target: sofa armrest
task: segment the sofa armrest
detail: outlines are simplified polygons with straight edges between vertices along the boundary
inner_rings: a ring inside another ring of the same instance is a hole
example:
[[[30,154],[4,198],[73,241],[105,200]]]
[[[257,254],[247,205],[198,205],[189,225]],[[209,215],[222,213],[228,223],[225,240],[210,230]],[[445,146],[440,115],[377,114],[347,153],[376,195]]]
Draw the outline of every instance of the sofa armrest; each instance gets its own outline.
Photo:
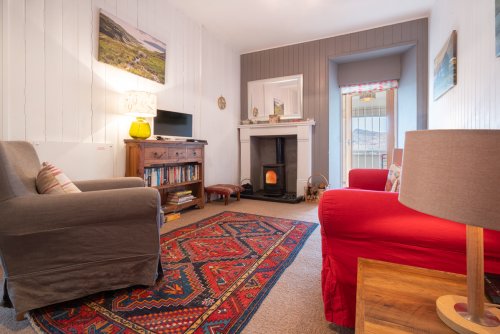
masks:
[[[6,276],[19,275],[29,272],[35,268],[39,271],[50,270],[79,263],[88,263],[108,260],[117,257],[126,258],[159,252],[159,232],[161,215],[160,198],[158,190],[150,188],[127,188],[110,190],[54,195],[39,195],[19,197],[0,203],[0,211],[3,217],[0,226],[0,250],[6,271]]]
[[[349,171],[349,188],[353,188],[369,190],[384,191],[386,182],[387,181],[388,171],[387,169],[353,169]]]
[[[144,180],[138,177],[119,177],[117,178],[111,178],[107,179],[95,180],[73,181],[73,183],[83,192],[92,191],[96,191],[114,189],[128,188],[139,187],[144,187]]]

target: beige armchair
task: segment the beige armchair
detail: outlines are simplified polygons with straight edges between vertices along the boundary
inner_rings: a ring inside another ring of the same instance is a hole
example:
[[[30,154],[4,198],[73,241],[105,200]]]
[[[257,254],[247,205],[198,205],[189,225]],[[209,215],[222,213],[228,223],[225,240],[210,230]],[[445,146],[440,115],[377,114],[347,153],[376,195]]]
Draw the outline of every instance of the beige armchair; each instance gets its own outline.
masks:
[[[35,180],[41,165],[32,144],[25,142],[0,142],[0,255],[4,273],[4,288],[3,305],[14,307],[18,318],[22,317],[24,312],[48,305],[74,299],[101,291],[110,290],[136,285],[153,285],[161,269],[160,263],[159,230],[163,218],[158,190],[144,187],[144,182],[139,178],[121,178],[98,181],[75,182],[81,193],[41,195],[36,192]]]

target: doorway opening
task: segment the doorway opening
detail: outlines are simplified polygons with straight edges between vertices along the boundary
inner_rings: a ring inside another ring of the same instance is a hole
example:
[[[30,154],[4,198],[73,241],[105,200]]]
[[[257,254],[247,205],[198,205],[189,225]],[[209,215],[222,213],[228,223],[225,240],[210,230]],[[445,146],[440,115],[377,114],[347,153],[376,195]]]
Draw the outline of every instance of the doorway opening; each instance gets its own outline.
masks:
[[[342,129],[343,137],[342,182],[343,186],[348,186],[348,171],[355,168],[367,168],[384,169],[388,168],[388,162],[392,161],[392,156],[393,148],[397,146],[396,138],[397,130],[397,88],[390,88],[376,91],[370,90],[342,94],[342,110],[343,120]]]

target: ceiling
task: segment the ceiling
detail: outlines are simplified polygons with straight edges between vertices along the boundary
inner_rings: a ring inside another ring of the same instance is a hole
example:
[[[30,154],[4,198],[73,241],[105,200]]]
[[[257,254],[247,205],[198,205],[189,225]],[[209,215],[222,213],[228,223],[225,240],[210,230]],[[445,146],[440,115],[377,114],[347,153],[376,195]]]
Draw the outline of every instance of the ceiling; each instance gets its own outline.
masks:
[[[428,16],[435,0],[283,0],[170,0],[174,5],[188,16],[222,39],[238,52],[246,53],[286,45],[340,35],[390,24]]]

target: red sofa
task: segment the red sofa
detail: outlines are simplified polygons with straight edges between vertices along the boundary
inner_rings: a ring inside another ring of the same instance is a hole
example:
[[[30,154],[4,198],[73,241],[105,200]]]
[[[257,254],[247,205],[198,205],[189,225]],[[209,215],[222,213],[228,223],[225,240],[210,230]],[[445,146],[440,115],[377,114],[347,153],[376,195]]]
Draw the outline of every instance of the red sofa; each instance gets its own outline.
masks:
[[[465,225],[441,219],[417,212],[399,203],[398,194],[384,191],[388,170],[358,169],[350,171],[349,178],[350,188],[326,191],[320,200],[318,212],[321,225],[322,245],[322,289],[325,316],[327,320],[341,326],[354,327],[356,299],[357,262],[360,257],[458,273],[466,274]],[[500,273],[500,231],[484,230],[485,268],[487,272]]]

